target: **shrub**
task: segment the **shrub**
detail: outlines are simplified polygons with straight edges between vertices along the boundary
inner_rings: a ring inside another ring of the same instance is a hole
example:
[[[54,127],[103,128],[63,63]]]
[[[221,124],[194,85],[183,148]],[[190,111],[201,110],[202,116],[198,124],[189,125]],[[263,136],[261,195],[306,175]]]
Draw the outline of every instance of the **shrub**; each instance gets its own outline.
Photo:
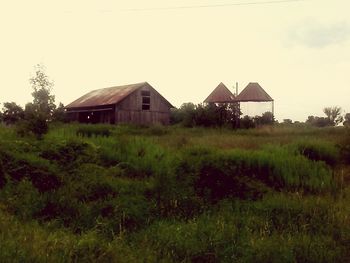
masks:
[[[255,124],[253,118],[250,117],[248,115],[244,116],[244,117],[240,119],[240,128],[247,129],[256,127],[255,126]]]
[[[24,112],[22,107],[18,105],[14,102],[5,102],[3,105],[2,120],[5,124],[9,125],[10,124],[14,124],[23,119],[24,117]]]

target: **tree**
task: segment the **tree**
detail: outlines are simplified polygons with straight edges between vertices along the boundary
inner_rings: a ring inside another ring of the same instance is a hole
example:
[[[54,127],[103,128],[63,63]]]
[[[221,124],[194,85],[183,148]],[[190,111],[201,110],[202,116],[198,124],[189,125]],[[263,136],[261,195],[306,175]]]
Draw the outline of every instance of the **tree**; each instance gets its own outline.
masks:
[[[52,120],[58,122],[67,122],[68,120],[67,121],[67,116],[65,112],[64,105],[61,103],[59,103],[59,105],[53,112],[52,116]]]
[[[256,116],[254,119],[254,120],[257,125],[269,125],[274,123],[275,122],[274,118],[274,114],[273,116],[272,112],[266,112],[264,113],[260,116]]]
[[[5,124],[9,125],[10,124],[14,124],[23,119],[24,117],[24,112],[22,107],[18,105],[14,102],[5,102],[3,106],[2,113],[2,120]]]
[[[346,113],[344,119],[343,125],[346,126],[350,126],[350,113]]]
[[[196,107],[193,103],[183,103],[180,108],[179,110],[182,121],[182,124],[186,127],[192,127],[195,125],[194,120],[195,115]]]
[[[283,124],[289,124],[287,125],[293,124],[293,121],[290,119],[284,119],[283,122]]]
[[[312,125],[312,126],[321,127],[331,126],[332,124],[329,119],[325,117],[309,116],[308,115],[308,120],[307,118],[306,123]]]
[[[53,86],[53,82],[49,80],[42,65],[36,65],[35,70],[36,68],[35,75],[28,80],[33,89],[32,95],[33,97],[33,102],[26,104],[24,112],[24,120],[18,125],[17,130],[18,135],[25,135],[31,133],[35,135],[40,140],[44,134],[48,132],[48,126],[47,122],[52,120],[53,113],[56,107],[54,103],[55,99],[54,95],[51,95],[51,91]]]
[[[49,80],[48,76],[46,75],[44,67],[39,64],[34,68],[36,69],[35,74],[29,81],[33,89],[32,95],[33,97],[33,104],[35,108],[35,112],[46,118],[46,120],[51,120],[53,112],[57,106],[54,104],[55,100],[55,96],[51,94],[52,88],[54,84],[53,82]]]
[[[341,107],[335,106],[333,107],[325,107],[323,110],[323,111],[327,117],[327,118],[329,121],[330,125],[335,126],[342,122],[343,121],[343,117],[341,115],[342,110]]]

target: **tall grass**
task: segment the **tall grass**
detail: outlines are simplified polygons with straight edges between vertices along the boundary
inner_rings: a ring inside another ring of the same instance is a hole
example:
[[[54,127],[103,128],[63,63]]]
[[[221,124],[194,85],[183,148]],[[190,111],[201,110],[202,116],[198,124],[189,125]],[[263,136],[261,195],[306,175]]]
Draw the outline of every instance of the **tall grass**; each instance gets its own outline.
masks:
[[[43,262],[265,262],[323,262],[346,261],[349,257],[350,230],[349,225],[349,189],[346,175],[342,177],[341,195],[334,195],[338,190],[335,175],[340,171],[349,171],[346,162],[338,160],[346,158],[346,148],[338,148],[345,135],[344,129],[325,129],[272,127],[264,127],[257,130],[237,131],[226,129],[206,129],[202,128],[117,126],[105,125],[99,126],[71,124],[54,126],[42,141],[16,137],[11,128],[0,129],[0,164],[0,262],[24,261]]]
[[[137,242],[148,244],[161,254],[172,258],[177,262],[205,261],[214,262],[330,262],[344,259],[349,256],[347,243],[350,236],[348,221],[349,206],[346,200],[335,202],[330,198],[322,199],[311,197],[306,198],[298,196],[272,195],[260,201],[247,203],[235,202],[224,202],[217,210],[206,213],[194,220],[186,222],[176,221],[158,221],[144,231],[137,235]],[[329,209],[331,203],[335,206]],[[327,221],[327,227],[323,223]]]

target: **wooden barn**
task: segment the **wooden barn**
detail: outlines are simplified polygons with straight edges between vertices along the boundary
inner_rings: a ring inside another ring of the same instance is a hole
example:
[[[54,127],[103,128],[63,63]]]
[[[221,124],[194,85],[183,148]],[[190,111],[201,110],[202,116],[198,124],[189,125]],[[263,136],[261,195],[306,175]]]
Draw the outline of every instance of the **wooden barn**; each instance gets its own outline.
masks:
[[[170,109],[175,107],[146,82],[141,83],[112,87],[95,90],[88,93],[74,101],[65,107],[67,115],[71,121],[78,121],[82,123],[109,123],[113,124],[122,123],[131,123],[144,125],[157,124],[169,124],[170,114]]]

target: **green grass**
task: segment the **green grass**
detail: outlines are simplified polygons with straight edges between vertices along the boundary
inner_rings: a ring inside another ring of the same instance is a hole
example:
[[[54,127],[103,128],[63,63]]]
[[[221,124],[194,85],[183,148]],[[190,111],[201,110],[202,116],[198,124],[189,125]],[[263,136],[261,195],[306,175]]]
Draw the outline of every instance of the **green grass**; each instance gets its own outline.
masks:
[[[239,130],[204,128],[115,126],[105,125],[55,124],[40,142],[28,137],[18,138],[13,128],[0,127],[0,262],[249,262],[346,262],[350,260],[350,187],[350,169],[347,162],[349,143],[348,131],[340,127],[323,129],[301,126],[273,126],[247,130]]]

